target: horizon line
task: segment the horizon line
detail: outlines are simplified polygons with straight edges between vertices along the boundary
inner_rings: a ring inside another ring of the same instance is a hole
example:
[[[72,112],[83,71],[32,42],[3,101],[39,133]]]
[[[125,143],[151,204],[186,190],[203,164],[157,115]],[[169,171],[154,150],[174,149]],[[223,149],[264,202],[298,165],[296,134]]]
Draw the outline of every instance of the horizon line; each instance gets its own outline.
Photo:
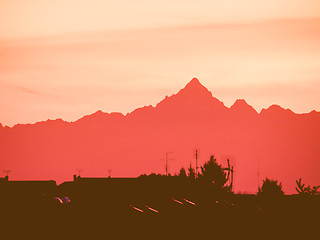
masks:
[[[100,109],[88,114],[86,114],[74,120],[69,121],[65,120],[61,117],[60,117],[53,119],[48,118],[47,120],[40,120],[33,122],[17,123],[12,125],[8,125],[0,123],[0,125],[4,128],[6,127],[11,129],[15,127],[15,126],[24,125],[33,125],[38,123],[42,123],[50,121],[55,121],[62,120],[63,122],[70,123],[74,123],[83,118],[83,117],[90,116],[96,113],[100,112],[104,114],[120,114],[124,117],[128,116],[130,114],[139,109],[142,109],[148,107],[156,108],[158,104],[167,98],[169,98],[176,95],[183,89],[191,82],[195,79],[199,82],[199,84],[209,91],[212,94],[212,92],[205,86],[199,81],[197,77],[193,77],[192,80],[188,81],[186,85],[177,92],[169,96],[167,94],[161,101],[157,102],[154,106],[152,104],[134,108],[132,111],[129,111],[125,113],[118,111],[109,112],[105,112]],[[308,112],[300,112],[302,113],[295,112],[289,108],[284,108],[280,105],[274,103],[270,105],[266,108],[261,108],[261,110],[259,111],[251,105],[243,98],[237,98],[234,102],[230,107],[227,106],[221,101],[217,98],[212,95],[212,97],[217,99],[221,102],[222,102],[225,107],[229,109],[237,102],[242,100],[246,102],[246,104],[254,109],[257,113],[259,115],[264,111],[269,109],[272,107],[279,107],[284,110],[286,111],[290,111],[294,114],[298,115],[309,114],[313,112],[315,112],[319,113],[320,111],[314,110],[312,110]]]

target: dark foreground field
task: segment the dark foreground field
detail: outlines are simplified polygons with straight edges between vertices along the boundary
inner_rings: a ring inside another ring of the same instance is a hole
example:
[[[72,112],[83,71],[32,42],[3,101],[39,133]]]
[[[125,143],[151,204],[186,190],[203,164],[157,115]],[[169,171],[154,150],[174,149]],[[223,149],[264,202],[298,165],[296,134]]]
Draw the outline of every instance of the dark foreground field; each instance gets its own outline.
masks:
[[[123,239],[191,239],[236,239],[240,237],[260,239],[284,239],[301,237],[301,239],[318,239],[320,222],[320,196],[303,195],[263,196],[234,194],[231,192],[214,189],[211,185],[168,179],[142,181],[138,179],[76,179],[72,182],[66,182],[58,186],[52,181],[36,181],[32,182],[4,181],[0,184],[1,239],[8,239],[3,237],[8,236],[12,239],[23,239],[36,238],[47,239],[51,238],[60,239],[98,239],[102,238]]]
[[[81,201],[76,199],[69,202],[61,203],[57,200],[48,199],[40,201],[32,199],[24,199],[24,201],[14,200],[7,201],[2,198],[1,209],[1,236],[10,236],[14,238],[24,239],[31,236],[46,239],[53,237],[57,239],[92,239],[105,238],[129,239],[146,238],[150,239],[195,238],[205,237],[209,239],[229,239],[241,237],[267,238],[275,238],[302,237],[306,239],[311,236],[316,239],[319,234],[319,197],[314,198],[295,195],[285,196],[281,199],[263,201],[254,195],[229,195],[224,198],[207,194],[209,195],[191,199],[171,196],[152,196],[144,201],[135,201],[131,199],[115,198],[104,199],[97,196],[89,196]]]

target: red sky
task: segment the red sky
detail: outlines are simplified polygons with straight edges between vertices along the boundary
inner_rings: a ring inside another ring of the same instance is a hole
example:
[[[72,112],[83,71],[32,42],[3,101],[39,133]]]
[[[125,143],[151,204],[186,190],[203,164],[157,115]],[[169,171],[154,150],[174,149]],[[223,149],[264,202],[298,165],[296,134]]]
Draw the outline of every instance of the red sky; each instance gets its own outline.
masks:
[[[42,120],[60,118],[71,121],[100,109],[106,112],[118,111],[126,113],[144,105],[155,104],[163,98],[176,92],[195,76],[218,98],[229,106],[238,98],[244,98],[259,111],[275,103],[299,113],[320,109],[320,2],[316,0],[282,0],[258,1],[250,0],[204,1],[173,1],[164,0],[157,4],[152,1],[107,1],[17,0],[0,0],[0,123],[11,126],[18,123],[31,123]]]

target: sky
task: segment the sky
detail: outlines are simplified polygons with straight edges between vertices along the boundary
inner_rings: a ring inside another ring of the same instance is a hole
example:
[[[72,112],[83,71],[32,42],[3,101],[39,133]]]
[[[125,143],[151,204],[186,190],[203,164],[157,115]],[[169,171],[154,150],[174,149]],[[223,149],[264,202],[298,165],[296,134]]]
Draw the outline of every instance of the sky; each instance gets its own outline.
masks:
[[[97,111],[126,113],[146,105],[154,105],[164,98],[177,92],[195,77],[229,108],[236,99],[243,98],[258,111],[273,104],[277,104],[299,113],[320,109],[320,0],[271,0],[267,1],[247,0],[210,0],[186,1],[174,0],[150,1],[146,0],[130,1],[78,0],[0,0],[0,124],[11,126],[20,123],[32,123],[49,119],[61,118],[68,121],[74,121],[83,116]]]

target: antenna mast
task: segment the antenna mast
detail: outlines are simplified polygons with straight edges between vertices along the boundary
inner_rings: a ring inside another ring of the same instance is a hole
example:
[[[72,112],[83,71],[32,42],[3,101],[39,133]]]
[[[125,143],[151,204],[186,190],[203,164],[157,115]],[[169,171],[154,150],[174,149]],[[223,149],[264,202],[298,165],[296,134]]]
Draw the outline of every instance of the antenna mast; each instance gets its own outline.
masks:
[[[81,175],[82,169],[77,169],[76,171],[78,172],[78,176],[81,177]]]
[[[199,169],[198,164],[198,158],[200,154],[199,149],[196,148],[194,151],[194,157],[196,160],[195,175],[198,176],[198,167]]]
[[[229,188],[232,192],[233,188],[234,182],[233,184],[234,178],[234,170],[233,166],[230,165],[230,161],[228,157],[227,159],[227,163],[228,167],[222,169],[223,171],[227,171],[227,182],[229,182]]]
[[[11,170],[3,170],[4,173],[6,173],[6,178],[10,177],[9,176],[9,172],[10,174]]]
[[[258,181],[258,188],[260,188],[260,158],[258,153],[258,169],[257,173]]]
[[[165,168],[166,172],[166,176],[168,176],[168,160],[175,160],[172,158],[169,159],[168,156],[170,154],[175,152],[166,152],[166,170]]]

